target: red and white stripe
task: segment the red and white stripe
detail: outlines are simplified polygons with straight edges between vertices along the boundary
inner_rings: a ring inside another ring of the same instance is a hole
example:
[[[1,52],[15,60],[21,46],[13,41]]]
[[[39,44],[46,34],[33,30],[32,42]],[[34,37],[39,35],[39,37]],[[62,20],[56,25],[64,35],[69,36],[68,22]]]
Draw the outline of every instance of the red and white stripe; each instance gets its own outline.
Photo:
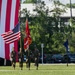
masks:
[[[7,32],[9,33],[2,34],[3,39],[4,39],[7,44],[12,43],[14,41],[19,40],[21,36],[20,35],[20,31],[14,34],[12,31]]]
[[[18,21],[18,17],[19,13],[17,12],[19,12],[20,0],[0,0],[0,57],[4,58],[8,60],[10,59],[10,53],[13,46],[14,46],[17,53],[18,49],[18,41],[15,42],[11,44],[5,44],[5,43],[2,37],[1,38],[1,34],[2,34],[11,30],[15,27],[16,24],[17,26]]]

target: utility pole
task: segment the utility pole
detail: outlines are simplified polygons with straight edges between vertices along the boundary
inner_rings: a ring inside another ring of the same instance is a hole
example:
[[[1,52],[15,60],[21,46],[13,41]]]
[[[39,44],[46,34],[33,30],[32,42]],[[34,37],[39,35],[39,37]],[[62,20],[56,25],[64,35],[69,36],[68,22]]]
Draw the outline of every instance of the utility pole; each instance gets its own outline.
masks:
[[[20,0],[20,5],[19,14],[19,18],[20,26],[21,24],[21,4],[22,0]],[[22,40],[20,36],[20,48],[22,49]],[[20,34],[21,36],[21,26],[20,27]]]
[[[72,18],[72,7],[71,0],[70,1],[70,18]]]
[[[42,50],[42,65],[43,63],[43,54],[44,56],[43,52],[44,44],[42,42],[41,46]]]
[[[70,26],[72,26],[72,21],[71,23],[72,17],[72,5],[71,0],[70,1]]]

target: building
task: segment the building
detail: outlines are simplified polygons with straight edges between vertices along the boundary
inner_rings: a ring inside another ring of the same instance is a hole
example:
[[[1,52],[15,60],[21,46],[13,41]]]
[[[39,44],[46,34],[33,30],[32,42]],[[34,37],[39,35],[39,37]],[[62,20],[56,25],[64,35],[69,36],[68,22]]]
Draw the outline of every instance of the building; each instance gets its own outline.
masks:
[[[29,3],[27,4],[21,4],[21,12],[23,9],[27,9],[27,11],[29,11],[31,15],[29,16],[33,15],[34,16],[38,14],[34,11],[33,11],[35,7],[35,4]],[[61,21],[64,21],[66,25],[67,24],[71,24],[69,22],[70,17],[71,19],[70,8],[66,8],[66,12],[61,14],[60,17]],[[51,4],[47,4],[46,6],[51,10],[55,7]],[[73,7],[72,12],[72,18],[75,18],[75,9]],[[22,13],[21,15],[22,19],[24,16]],[[64,7],[59,7],[62,9]],[[51,15],[50,14],[50,16],[51,16]]]

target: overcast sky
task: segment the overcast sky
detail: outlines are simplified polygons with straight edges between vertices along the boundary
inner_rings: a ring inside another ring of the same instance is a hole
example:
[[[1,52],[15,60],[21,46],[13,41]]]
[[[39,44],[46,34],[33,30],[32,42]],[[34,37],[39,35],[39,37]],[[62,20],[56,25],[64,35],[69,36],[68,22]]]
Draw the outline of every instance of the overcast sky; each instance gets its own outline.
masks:
[[[64,4],[69,3],[70,3],[70,0],[58,0]],[[49,0],[41,0],[44,1],[47,3],[49,3]],[[75,0],[71,0],[71,3],[75,3]]]
[[[58,0],[64,4],[69,3],[70,3],[70,0]],[[41,0],[44,1],[47,3],[50,3],[49,0]],[[72,3],[75,3],[75,0],[71,0]],[[24,1],[26,0],[21,0]]]

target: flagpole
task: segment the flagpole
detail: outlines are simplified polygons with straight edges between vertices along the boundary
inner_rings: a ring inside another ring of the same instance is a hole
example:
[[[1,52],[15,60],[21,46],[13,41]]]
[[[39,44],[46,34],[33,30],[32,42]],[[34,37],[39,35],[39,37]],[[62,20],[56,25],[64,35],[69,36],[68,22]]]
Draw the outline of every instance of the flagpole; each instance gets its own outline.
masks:
[[[28,45],[28,57],[29,63],[28,61],[29,65],[28,64],[29,67],[29,71],[30,69],[30,50]],[[28,15],[26,13],[26,21],[28,21]]]
[[[21,0],[20,1],[20,12],[18,13],[20,13],[19,17],[20,25],[21,25]],[[22,49],[22,41],[20,36],[20,48]],[[21,27],[20,28],[20,34],[21,36]]]

